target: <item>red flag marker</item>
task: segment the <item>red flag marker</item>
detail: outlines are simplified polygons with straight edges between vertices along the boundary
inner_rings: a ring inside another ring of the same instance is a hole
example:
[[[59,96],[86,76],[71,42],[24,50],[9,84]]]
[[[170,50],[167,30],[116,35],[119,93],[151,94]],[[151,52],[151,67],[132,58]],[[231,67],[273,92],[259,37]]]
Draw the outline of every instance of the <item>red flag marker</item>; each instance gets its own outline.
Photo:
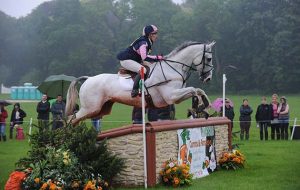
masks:
[[[141,79],[144,79],[144,67],[141,67],[140,73],[141,77]]]

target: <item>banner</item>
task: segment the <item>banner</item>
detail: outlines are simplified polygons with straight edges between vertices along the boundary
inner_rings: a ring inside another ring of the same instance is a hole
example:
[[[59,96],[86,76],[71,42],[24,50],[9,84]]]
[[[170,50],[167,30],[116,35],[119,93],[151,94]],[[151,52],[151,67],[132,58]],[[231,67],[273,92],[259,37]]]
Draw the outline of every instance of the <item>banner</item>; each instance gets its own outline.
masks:
[[[199,128],[180,129],[177,131],[179,144],[178,161],[181,163],[185,163],[190,165],[190,171],[194,176],[194,178],[200,178],[208,175],[216,169],[216,165],[215,142],[215,138],[214,127],[203,127]]]

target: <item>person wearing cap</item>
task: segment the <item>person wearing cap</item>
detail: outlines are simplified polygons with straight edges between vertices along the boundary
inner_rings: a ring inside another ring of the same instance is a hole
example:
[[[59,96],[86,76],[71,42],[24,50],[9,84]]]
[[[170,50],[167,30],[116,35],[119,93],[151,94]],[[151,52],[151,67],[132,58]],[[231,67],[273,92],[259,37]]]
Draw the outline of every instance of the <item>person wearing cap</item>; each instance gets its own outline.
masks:
[[[1,141],[3,137],[3,141],[6,141],[6,135],[5,131],[6,123],[6,119],[8,116],[8,114],[5,108],[4,109],[4,104],[1,104],[0,102],[0,141]]]
[[[52,103],[50,110],[51,110],[53,120],[52,125],[52,130],[55,130],[59,128],[63,127],[64,123],[65,113],[65,103],[63,102],[63,98],[61,94],[57,95],[56,101]]]
[[[22,110],[19,103],[15,103],[14,105],[14,109],[12,110],[10,122],[11,122],[10,125],[10,139],[12,139],[13,135],[13,130],[15,125],[19,125],[23,124],[23,118],[27,117],[26,116],[26,115],[25,111]]]
[[[282,96],[280,99],[280,103],[277,112],[279,114],[278,119],[279,120],[280,128],[281,140],[286,139],[284,140],[288,140],[288,135],[289,117],[289,105],[287,104],[287,100],[285,96]]]
[[[145,78],[146,80],[149,68],[147,65],[150,63],[156,62],[161,60],[164,58],[160,55],[149,55],[151,52],[153,43],[157,40],[157,36],[158,28],[154,25],[148,25],[143,28],[143,32],[142,36],[135,40],[129,47],[122,51],[117,55],[118,60],[120,60],[120,63],[122,67],[133,72],[136,72],[137,74],[134,80],[134,83],[133,88],[131,93],[131,97],[136,97],[138,94],[139,82],[141,78],[141,76],[139,73],[141,67],[144,67],[144,71],[146,71]]]

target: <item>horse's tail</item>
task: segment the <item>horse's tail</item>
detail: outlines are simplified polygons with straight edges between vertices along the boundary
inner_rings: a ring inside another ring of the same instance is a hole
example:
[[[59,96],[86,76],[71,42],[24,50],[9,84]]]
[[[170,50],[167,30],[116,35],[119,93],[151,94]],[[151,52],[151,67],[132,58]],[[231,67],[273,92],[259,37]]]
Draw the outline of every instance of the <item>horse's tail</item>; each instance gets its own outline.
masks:
[[[83,80],[89,79],[88,78],[87,76],[83,76],[76,79],[77,80],[72,81],[68,89],[66,101],[66,105],[65,114],[68,116],[73,114],[77,100],[78,100],[78,94],[77,85],[78,81]]]

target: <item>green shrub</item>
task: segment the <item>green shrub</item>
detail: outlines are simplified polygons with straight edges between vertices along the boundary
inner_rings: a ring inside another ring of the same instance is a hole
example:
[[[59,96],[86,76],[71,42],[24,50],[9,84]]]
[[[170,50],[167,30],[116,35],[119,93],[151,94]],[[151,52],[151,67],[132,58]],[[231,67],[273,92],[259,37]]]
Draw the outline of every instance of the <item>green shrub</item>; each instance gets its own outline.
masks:
[[[67,184],[71,187],[75,179],[80,185],[80,187],[89,180],[98,179],[102,179],[102,178],[110,184],[112,183],[112,179],[124,168],[124,160],[115,155],[107,149],[106,141],[96,142],[97,133],[94,128],[81,124],[78,126],[74,127],[69,124],[64,127],[53,131],[51,130],[44,130],[39,126],[34,126],[39,128],[38,132],[35,133],[30,136],[31,149],[28,153],[28,157],[20,159],[16,164],[22,171],[28,168],[32,168],[31,174],[27,181],[25,181],[27,186],[37,184],[33,181],[38,177],[41,182],[38,184],[42,185],[43,180],[49,179],[58,181],[61,180],[66,184]]]

